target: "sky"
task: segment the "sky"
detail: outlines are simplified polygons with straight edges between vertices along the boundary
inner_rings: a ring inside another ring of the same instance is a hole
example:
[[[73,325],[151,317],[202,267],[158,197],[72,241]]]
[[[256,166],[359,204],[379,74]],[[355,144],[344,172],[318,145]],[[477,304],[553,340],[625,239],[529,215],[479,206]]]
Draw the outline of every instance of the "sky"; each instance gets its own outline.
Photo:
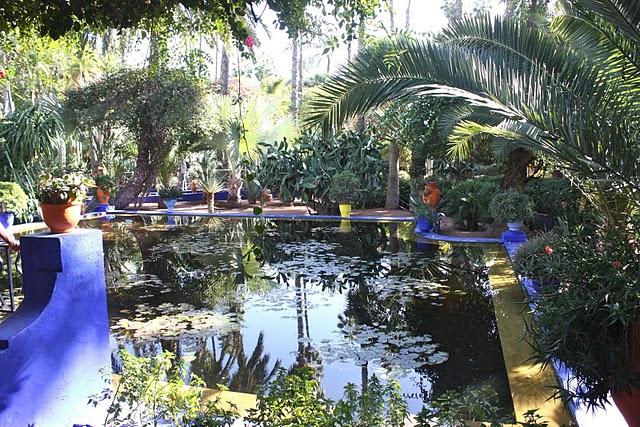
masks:
[[[275,14],[268,9],[261,20],[269,30],[269,34],[262,28],[258,29],[257,35],[260,42],[259,55],[270,57],[277,75],[287,78],[291,77],[291,44],[285,31],[276,29],[272,23],[275,19]],[[411,7],[410,28],[417,33],[437,32],[447,24],[447,20],[442,10],[442,0],[411,0]],[[320,72],[326,72],[327,59],[322,56],[322,47],[306,47],[303,53],[306,78]],[[408,0],[394,0],[395,21],[397,28],[404,28]],[[346,45],[342,47],[332,55],[331,68],[332,73],[347,61],[347,52]],[[377,17],[377,22],[371,23],[372,30],[368,32],[374,35],[385,35],[382,29],[374,30],[382,23],[388,28],[390,24],[389,13],[385,11]],[[498,0],[489,0],[491,11],[498,14],[504,12],[504,5]],[[463,0],[463,7],[465,12],[472,12],[474,0]]]

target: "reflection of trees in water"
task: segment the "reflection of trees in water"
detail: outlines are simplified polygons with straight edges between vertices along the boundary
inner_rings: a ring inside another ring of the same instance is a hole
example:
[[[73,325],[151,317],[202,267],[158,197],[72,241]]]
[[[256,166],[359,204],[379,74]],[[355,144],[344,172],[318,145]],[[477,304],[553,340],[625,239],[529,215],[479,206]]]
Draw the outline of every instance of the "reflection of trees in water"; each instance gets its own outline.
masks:
[[[445,254],[432,245],[426,253],[415,253],[414,244],[400,238],[396,224],[353,223],[351,233],[338,233],[338,223],[270,221],[265,233],[255,233],[252,221],[220,221],[196,221],[197,227],[176,227],[172,230],[135,227],[130,231],[125,250],[111,260],[115,268],[130,256],[145,273],[158,276],[172,292],[155,296],[145,301],[154,304],[164,302],[188,302],[196,306],[224,307],[227,312],[242,314],[244,301],[248,293],[268,290],[274,284],[266,279],[260,264],[249,254],[258,246],[266,263],[272,266],[291,260],[293,256],[279,249],[280,244],[303,244],[312,240],[332,244],[326,256],[355,257],[354,263],[366,267],[357,275],[338,279],[338,273],[331,272],[309,278],[303,264],[273,278],[275,282],[295,288],[297,353],[295,365],[322,366],[321,353],[311,345],[307,293],[312,286],[346,293],[347,307],[338,319],[339,325],[385,326],[387,331],[407,331],[413,336],[430,335],[450,356],[444,365],[427,366],[418,369],[425,379],[423,392],[429,389],[433,379],[435,395],[447,389],[465,386],[474,381],[488,382],[501,366],[502,359],[489,289],[482,286],[483,249],[455,247]],[[210,385],[225,384],[234,390],[252,392],[270,380],[281,361],[269,369],[269,356],[264,354],[264,337],[261,333],[252,354],[245,355],[240,332],[236,331],[219,338],[203,338],[191,368]],[[371,285],[389,275],[439,282],[462,292],[447,294],[440,306],[432,305],[433,300],[389,291]],[[159,253],[152,250],[156,244],[175,240],[181,233],[214,246],[218,241],[226,244],[211,253],[186,246]],[[370,365],[362,364],[362,380],[365,385]],[[201,276],[184,274],[198,270],[205,271]],[[219,271],[213,266],[228,265],[229,270]],[[426,262],[415,266],[412,261],[426,258]]]
[[[270,368],[270,356],[264,353],[264,333],[260,333],[255,347],[248,358],[245,353],[242,334],[238,331],[234,331],[217,339],[212,336],[203,340],[191,365],[192,373],[202,378],[209,387],[215,387],[219,384],[225,385],[234,391],[249,393],[255,393],[271,380],[281,365],[281,360],[276,360]]]

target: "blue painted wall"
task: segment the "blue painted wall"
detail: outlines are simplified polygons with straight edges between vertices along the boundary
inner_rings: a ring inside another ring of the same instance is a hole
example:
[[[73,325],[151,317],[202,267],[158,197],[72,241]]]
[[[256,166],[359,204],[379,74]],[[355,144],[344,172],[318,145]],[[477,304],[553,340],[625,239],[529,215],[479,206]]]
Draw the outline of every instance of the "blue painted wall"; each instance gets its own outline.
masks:
[[[104,389],[106,384],[100,370],[106,367],[110,374],[110,357],[103,253],[101,232],[97,230],[78,230],[68,234],[41,234],[21,238],[24,279],[24,300],[17,311],[0,324],[0,426],[25,426],[32,424],[45,427],[70,426],[76,423],[94,423],[104,415],[87,405],[88,397]]]

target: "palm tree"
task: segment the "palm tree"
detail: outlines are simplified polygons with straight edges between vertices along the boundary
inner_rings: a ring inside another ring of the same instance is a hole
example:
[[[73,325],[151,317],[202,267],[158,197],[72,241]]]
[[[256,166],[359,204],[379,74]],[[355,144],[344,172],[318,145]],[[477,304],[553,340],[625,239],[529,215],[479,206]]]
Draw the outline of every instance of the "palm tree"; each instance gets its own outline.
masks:
[[[202,189],[204,193],[208,212],[213,213],[215,209],[214,200],[215,202],[215,193],[222,191],[225,187],[217,175],[217,168],[218,164],[216,160],[215,152],[204,152],[198,160],[198,164],[200,167],[198,178],[198,184]]]
[[[640,207],[640,150],[636,142],[640,115],[640,3],[633,0],[572,0],[563,2],[560,14],[547,26],[537,27],[528,22],[485,16],[456,20],[436,38],[420,40],[403,37],[383,41],[360,52],[355,60],[321,86],[311,101],[305,121],[307,126],[320,125],[326,133],[335,130],[350,118],[394,99],[408,99],[424,96],[439,96],[463,99],[474,112],[475,120],[462,120],[455,125],[450,136],[453,153],[471,149],[480,136],[492,136],[547,155],[582,184],[582,189],[588,193],[595,184],[621,194]]]

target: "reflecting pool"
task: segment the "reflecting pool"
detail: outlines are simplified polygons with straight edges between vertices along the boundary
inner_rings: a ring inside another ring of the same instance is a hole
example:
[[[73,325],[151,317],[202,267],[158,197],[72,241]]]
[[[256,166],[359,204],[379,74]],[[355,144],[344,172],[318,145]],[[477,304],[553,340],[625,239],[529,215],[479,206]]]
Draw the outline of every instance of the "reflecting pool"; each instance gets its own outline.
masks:
[[[448,390],[489,384],[495,389],[506,414],[513,412],[487,276],[488,253],[481,248],[444,245],[423,247],[410,240],[412,224],[354,222],[348,227],[337,222],[299,221],[278,221],[177,217],[128,217],[99,225],[105,235],[105,254],[114,369],[119,370],[118,350],[122,348],[141,357],[167,351],[174,353],[185,362],[189,374],[197,374],[212,388],[222,383],[234,391],[254,393],[270,381],[279,367],[314,366],[327,397],[339,399],[347,381],[360,385],[372,375],[398,380],[413,412],[419,411],[423,403]]]

